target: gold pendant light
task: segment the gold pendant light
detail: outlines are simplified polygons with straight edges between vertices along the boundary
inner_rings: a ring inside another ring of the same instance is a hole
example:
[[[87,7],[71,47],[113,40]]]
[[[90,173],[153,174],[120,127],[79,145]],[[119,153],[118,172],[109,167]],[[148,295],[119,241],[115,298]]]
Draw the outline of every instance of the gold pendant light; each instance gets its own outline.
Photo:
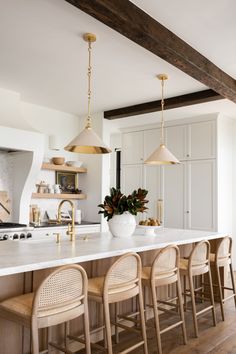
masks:
[[[89,33],[85,33],[83,38],[88,44],[88,51],[89,55],[88,62],[88,112],[87,116],[86,123],[84,130],[69,143],[64,149],[69,151],[86,154],[101,154],[110,153],[111,149],[106,146],[100,138],[95,132],[92,128],[91,120],[92,120],[90,111],[91,91],[91,74],[92,70],[91,61],[91,43],[96,41],[96,35]]]
[[[164,81],[168,79],[168,76],[165,74],[161,74],[156,77],[161,81],[162,94],[161,105],[161,132],[160,145],[148,158],[148,159],[143,163],[152,165],[171,164],[179,164],[180,162],[167,148],[165,144],[164,131]]]

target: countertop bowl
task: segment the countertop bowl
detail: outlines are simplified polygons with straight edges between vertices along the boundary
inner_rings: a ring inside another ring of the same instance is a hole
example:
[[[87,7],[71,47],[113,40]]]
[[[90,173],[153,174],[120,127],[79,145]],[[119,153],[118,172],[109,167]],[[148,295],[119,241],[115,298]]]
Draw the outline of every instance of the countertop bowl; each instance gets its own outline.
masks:
[[[81,161],[68,161],[67,160],[66,165],[73,167],[77,167],[78,168],[82,166],[83,162]]]
[[[52,159],[52,163],[56,165],[63,165],[65,162],[65,158],[63,157],[53,157]]]

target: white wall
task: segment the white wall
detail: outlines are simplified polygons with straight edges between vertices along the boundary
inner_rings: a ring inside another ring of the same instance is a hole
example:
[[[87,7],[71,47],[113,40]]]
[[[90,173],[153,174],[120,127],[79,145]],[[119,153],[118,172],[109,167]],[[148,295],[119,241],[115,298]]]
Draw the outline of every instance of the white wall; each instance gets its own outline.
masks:
[[[79,120],[77,116],[40,106],[28,103],[21,100],[20,94],[6,90],[0,88],[0,125],[14,128],[27,130],[32,132],[32,137],[38,132],[42,133],[44,137],[44,141],[41,147],[41,153],[44,157],[49,158],[53,156],[64,156],[68,160],[79,160],[79,155],[74,153],[66,152],[63,148],[77,133],[79,129]],[[35,184],[43,180],[51,184],[55,184],[55,173],[50,171],[38,171],[33,184],[31,187],[31,192],[36,191]],[[31,199],[31,204],[36,204],[40,206],[43,214],[48,207],[56,209],[59,202],[58,200]],[[48,149],[48,139],[49,135],[56,135],[60,143],[61,147],[60,151],[53,151]],[[16,178],[16,183],[19,183],[17,176],[22,169],[22,165],[16,163],[18,171],[14,172],[10,179],[13,181],[14,177]],[[32,142],[29,138],[26,138],[24,142],[29,151]],[[4,170],[0,169],[0,181],[5,178],[5,174]],[[40,165],[41,167],[42,159],[34,162]],[[6,185],[2,185],[3,190],[8,189]],[[29,215],[28,210],[26,210],[26,214]],[[14,202],[14,198],[12,198],[13,204]],[[10,192],[10,187],[8,191]]]

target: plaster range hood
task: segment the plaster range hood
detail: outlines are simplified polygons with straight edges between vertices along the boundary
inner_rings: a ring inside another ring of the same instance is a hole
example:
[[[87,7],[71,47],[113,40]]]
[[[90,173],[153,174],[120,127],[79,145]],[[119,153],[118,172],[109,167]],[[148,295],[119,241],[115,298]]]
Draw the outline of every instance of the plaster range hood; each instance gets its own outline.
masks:
[[[40,133],[18,129],[4,126],[0,126],[0,151],[4,152],[11,158],[12,168],[12,192],[13,196],[12,205],[12,221],[24,224],[29,224],[29,204],[30,206],[32,192],[42,164],[44,151],[44,135]]]

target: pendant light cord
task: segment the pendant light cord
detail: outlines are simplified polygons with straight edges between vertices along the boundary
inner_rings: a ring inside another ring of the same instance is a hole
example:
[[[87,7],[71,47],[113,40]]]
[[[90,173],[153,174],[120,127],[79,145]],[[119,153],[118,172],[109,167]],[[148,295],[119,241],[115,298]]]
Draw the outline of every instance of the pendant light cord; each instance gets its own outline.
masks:
[[[161,82],[161,136],[160,143],[164,145],[164,116],[164,80],[162,77]]]
[[[90,112],[91,100],[91,75],[92,71],[91,60],[91,52],[92,50],[91,45],[91,41],[88,41],[88,69],[87,73],[88,79],[88,110],[86,126],[87,129],[91,128],[91,116]]]

